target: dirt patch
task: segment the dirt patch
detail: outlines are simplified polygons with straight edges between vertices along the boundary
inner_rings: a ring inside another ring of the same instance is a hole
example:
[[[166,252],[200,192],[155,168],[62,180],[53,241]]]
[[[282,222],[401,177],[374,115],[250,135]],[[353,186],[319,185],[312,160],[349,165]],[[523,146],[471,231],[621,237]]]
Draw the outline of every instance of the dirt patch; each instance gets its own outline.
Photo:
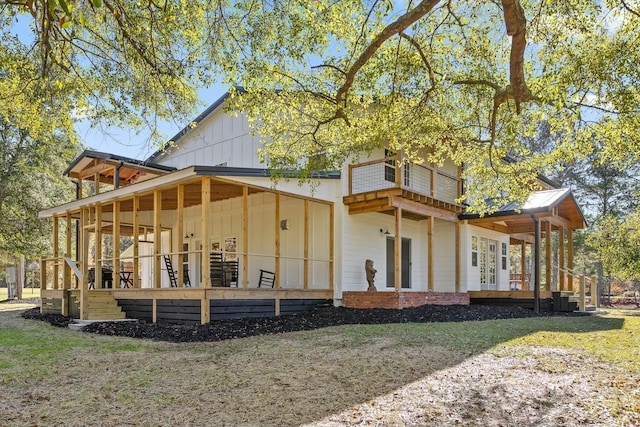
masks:
[[[318,329],[325,327],[354,324],[422,323],[476,321],[560,315],[569,316],[581,315],[574,313],[549,313],[535,314],[532,310],[519,307],[507,307],[476,305],[467,306],[463,305],[424,305],[402,309],[353,309],[338,307],[321,307],[308,312],[286,316],[213,321],[204,325],[174,325],[141,321],[129,322],[107,322],[95,323],[84,327],[83,331],[106,335],[112,335],[172,342],[208,342],[270,334]],[[68,325],[71,319],[59,315],[41,314],[37,308],[22,313],[25,318],[47,321],[53,325],[64,327]]]

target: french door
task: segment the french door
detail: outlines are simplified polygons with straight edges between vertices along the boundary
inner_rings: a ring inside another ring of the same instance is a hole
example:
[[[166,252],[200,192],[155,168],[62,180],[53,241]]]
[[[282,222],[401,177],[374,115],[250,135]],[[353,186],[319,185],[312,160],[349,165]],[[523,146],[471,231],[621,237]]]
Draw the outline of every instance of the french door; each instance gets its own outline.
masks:
[[[497,268],[497,241],[480,237],[479,242],[479,255],[480,277],[481,290],[493,290],[497,289],[497,282],[496,278]]]

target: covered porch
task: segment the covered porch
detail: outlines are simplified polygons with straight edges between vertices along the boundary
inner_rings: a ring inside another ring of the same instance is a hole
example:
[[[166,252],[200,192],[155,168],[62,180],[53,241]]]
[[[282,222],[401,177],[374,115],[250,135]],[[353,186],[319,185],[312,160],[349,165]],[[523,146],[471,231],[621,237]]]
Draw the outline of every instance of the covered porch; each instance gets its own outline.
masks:
[[[512,257],[516,262],[511,264],[509,289],[485,290],[470,292],[471,300],[483,300],[511,299],[523,302],[543,299],[552,300],[554,305],[558,305],[558,298],[578,302],[580,294],[584,295],[584,281],[574,270],[573,262],[574,258],[573,237],[574,231],[586,227],[586,221],[582,212],[569,189],[564,188],[539,191],[532,193],[524,205],[520,208],[511,202],[491,215],[483,216],[465,213],[461,216],[468,224],[508,234],[510,239]],[[584,301],[579,306],[584,311]]]
[[[469,304],[468,294],[461,290],[461,231],[458,216],[465,208],[456,202],[462,190],[458,167],[450,161],[439,167],[433,164],[419,164],[403,162],[401,155],[389,155],[389,151],[385,149],[385,157],[361,163],[349,165],[347,194],[342,199],[349,216],[360,216],[366,223],[376,221],[370,214],[381,214],[391,216],[393,227],[379,229],[386,241],[386,287],[384,274],[377,292],[349,290],[342,290],[343,305],[355,308],[401,308],[426,304]],[[446,262],[440,264],[441,277],[436,278],[437,256],[446,252]],[[420,250],[413,251],[412,240]]]
[[[43,212],[41,216],[53,219],[54,239],[53,257],[41,260],[42,309],[86,319],[128,317],[156,321],[196,321],[207,324],[212,319],[282,314],[333,301],[333,203],[328,199],[306,197],[296,193],[273,189],[265,171],[195,166],[124,187],[114,186],[110,189]],[[93,179],[106,181],[98,170]],[[96,169],[96,164],[89,162],[86,167]]]

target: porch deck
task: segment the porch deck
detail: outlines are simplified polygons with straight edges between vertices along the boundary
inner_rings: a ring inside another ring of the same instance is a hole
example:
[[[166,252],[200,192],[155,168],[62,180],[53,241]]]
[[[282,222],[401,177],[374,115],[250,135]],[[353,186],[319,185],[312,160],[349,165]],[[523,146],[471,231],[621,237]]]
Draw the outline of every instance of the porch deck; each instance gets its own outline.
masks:
[[[230,319],[248,317],[261,317],[293,314],[311,309],[316,306],[330,304],[333,297],[333,291],[329,290],[305,289],[209,288],[153,288],[149,289],[107,289],[88,291],[88,298],[109,296],[125,314],[126,318],[143,320],[151,322],[192,323],[208,323],[213,320]],[[43,289],[41,293],[43,312],[63,314],[72,317],[80,317],[80,290]],[[92,307],[94,312],[102,312],[101,307]]]
[[[492,291],[468,291],[471,304],[483,304],[501,306],[518,306],[533,309],[535,304],[535,296],[534,291],[511,290],[509,291]],[[570,312],[578,309],[578,295],[571,291],[540,291],[540,308],[544,311]]]

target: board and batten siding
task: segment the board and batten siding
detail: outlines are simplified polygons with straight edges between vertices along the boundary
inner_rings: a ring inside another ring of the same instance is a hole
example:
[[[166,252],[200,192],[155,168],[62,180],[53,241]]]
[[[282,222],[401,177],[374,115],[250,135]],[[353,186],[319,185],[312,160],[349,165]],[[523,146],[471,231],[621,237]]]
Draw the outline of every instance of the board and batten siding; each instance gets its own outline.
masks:
[[[212,166],[225,165],[231,167],[264,168],[257,155],[257,151],[260,147],[259,136],[251,135],[249,125],[245,115],[240,113],[236,116],[225,114],[221,105],[219,108],[202,121],[179,140],[175,147],[171,147],[161,156],[155,160],[156,163],[181,169],[195,165],[202,166]]]
[[[375,285],[378,291],[393,290],[395,288],[388,288],[386,283],[387,273],[386,263],[387,257],[386,250],[388,237],[393,237],[394,221],[393,216],[377,213],[371,213],[355,215],[349,215],[347,208],[343,206],[342,219],[342,246],[341,251],[342,291],[364,291],[368,287],[364,268],[366,259],[374,260],[374,267],[377,271],[375,278]],[[427,291],[427,270],[426,265],[427,253],[426,226],[420,222],[404,220],[402,224],[402,237],[411,239],[411,291]],[[383,234],[380,229],[388,229],[391,234]]]
[[[258,287],[260,269],[275,271],[275,237],[276,229],[275,206],[275,194],[267,192],[250,195],[248,201],[248,287]],[[280,195],[280,220],[288,220],[289,230],[280,230],[280,288],[302,289],[304,285],[304,203],[302,199]],[[309,201],[309,258],[323,261],[309,261],[310,275],[308,289],[327,289],[329,282],[329,205]],[[223,249],[226,238],[235,238],[237,255],[239,262],[239,286],[242,286],[243,278],[242,255],[245,251],[243,239],[242,210],[242,197],[211,203],[208,227],[212,244],[217,243]],[[194,206],[184,209],[184,232],[191,237],[183,242],[190,244],[190,250],[197,250],[202,242],[200,206]],[[200,256],[189,255],[189,269],[192,274],[191,282],[198,287],[201,280],[192,273],[200,271]],[[180,242],[179,236],[174,236],[174,242]],[[178,251],[176,243],[173,251]]]

